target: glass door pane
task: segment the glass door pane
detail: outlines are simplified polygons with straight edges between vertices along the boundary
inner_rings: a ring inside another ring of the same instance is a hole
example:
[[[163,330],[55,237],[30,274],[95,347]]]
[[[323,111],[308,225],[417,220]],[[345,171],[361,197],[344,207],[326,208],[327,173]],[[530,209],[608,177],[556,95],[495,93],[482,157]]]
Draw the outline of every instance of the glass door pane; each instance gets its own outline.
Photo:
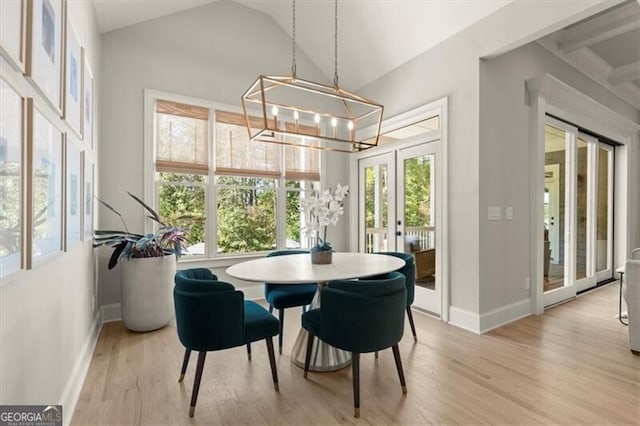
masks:
[[[388,208],[396,203],[392,202],[395,172],[395,160],[393,152],[365,159],[359,160],[360,222],[360,234],[359,241],[360,251],[366,253],[395,250],[395,237],[388,238],[394,232],[391,228],[395,221],[395,210]]]
[[[415,293],[414,305],[435,314],[441,313],[440,279],[437,266],[439,262],[438,244],[436,239],[438,214],[437,197],[437,160],[439,144],[433,144],[429,143],[399,151],[398,166],[398,235],[396,244],[399,250],[413,255],[416,270]]]
[[[606,145],[600,144],[598,148],[597,185],[597,206],[596,235],[597,239],[596,244],[596,269],[598,276],[598,281],[606,280],[612,277],[611,257],[612,253],[612,200],[613,196],[612,192],[613,172],[613,149]]]
[[[545,227],[544,238],[544,292],[548,292],[565,286],[565,277],[566,243],[565,239],[566,217],[566,192],[565,177],[567,162],[567,131],[549,125],[545,125],[545,162],[544,223]]]
[[[576,167],[576,242],[575,275],[577,291],[582,291],[596,286],[597,282],[595,274],[595,252],[596,242],[595,237],[596,213],[596,206],[595,197],[597,184],[596,179],[596,172],[597,150],[598,141],[593,137],[580,133],[577,140]]]
[[[576,167],[577,171],[577,225],[576,234],[577,238],[576,255],[576,279],[579,280],[587,277],[587,267],[588,251],[590,247],[588,235],[588,212],[589,214],[588,201],[589,171],[587,166],[588,154],[588,143],[583,139],[579,137],[577,145]]]
[[[423,155],[405,159],[403,166],[404,174],[403,178],[404,186],[404,224],[405,234],[403,243],[405,252],[414,254],[416,264],[416,285],[425,287],[433,290],[435,286],[435,277],[436,272],[435,265],[436,250],[435,241],[435,224],[433,214],[432,195],[433,189],[431,172],[434,159],[434,155]]]

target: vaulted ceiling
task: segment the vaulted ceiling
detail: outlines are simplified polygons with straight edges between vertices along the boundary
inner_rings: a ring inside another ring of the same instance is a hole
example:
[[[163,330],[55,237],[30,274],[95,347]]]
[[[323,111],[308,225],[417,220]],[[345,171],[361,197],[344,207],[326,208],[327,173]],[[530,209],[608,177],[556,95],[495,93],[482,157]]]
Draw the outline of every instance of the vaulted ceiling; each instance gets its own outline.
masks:
[[[630,0],[615,7],[576,23],[546,37],[539,41],[542,45],[570,63],[582,72],[640,110],[640,1]]]
[[[351,90],[357,90],[508,4],[512,0],[470,0],[448,1],[408,0],[339,0],[338,68],[341,86]],[[614,7],[558,31],[540,40],[541,44],[635,107],[640,110],[640,0],[629,0]],[[334,79],[334,9],[332,0],[296,0],[296,43],[326,76],[328,83]],[[211,0],[93,0],[102,33],[218,1]],[[291,0],[233,0],[238,3],[263,13],[273,20],[288,34],[292,33]],[[298,75],[304,79],[305,69],[297,69]]]
[[[416,0],[339,0],[339,49],[338,62],[340,85],[347,89],[356,90],[387,73],[434,46],[508,4],[512,0],[422,1]],[[328,82],[333,81],[334,69],[334,2],[330,0],[296,0],[296,41],[299,49],[303,50],[326,76]],[[216,0],[94,0],[101,31],[106,32],[140,22],[210,3]],[[240,4],[262,12],[276,21],[287,34],[292,34],[291,0],[235,0]],[[305,69],[297,69],[298,76],[305,78]]]

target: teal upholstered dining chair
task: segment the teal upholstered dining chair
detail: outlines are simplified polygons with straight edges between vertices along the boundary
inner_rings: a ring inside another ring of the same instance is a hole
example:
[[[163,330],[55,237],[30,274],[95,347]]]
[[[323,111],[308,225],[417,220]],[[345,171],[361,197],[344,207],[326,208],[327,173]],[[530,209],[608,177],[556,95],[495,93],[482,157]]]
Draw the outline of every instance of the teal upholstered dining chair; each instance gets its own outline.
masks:
[[[266,343],[275,391],[279,390],[272,337],[278,333],[279,325],[276,318],[255,302],[244,300],[244,293],[235,290],[233,285],[220,281],[208,269],[198,268],[178,271],[175,276],[174,298],[176,313],[176,322],[179,339],[185,348],[185,352],[179,381],[182,381],[186,372],[191,351],[199,351],[190,405],[189,416],[193,418],[207,351],[215,351],[245,345],[255,341],[264,339]]]
[[[313,342],[316,337],[328,344],[343,350],[352,352],[353,385],[354,399],[354,417],[360,417],[359,372],[360,353],[374,352],[391,347],[393,352],[403,394],[406,394],[406,385],[398,345],[404,330],[404,314],[406,303],[406,290],[404,274],[393,272],[377,280],[359,281],[339,280],[330,282],[327,287],[321,289],[322,306],[318,309],[311,310],[303,314],[302,325],[309,333],[305,361],[304,374],[307,378]]]
[[[414,340],[417,341],[417,336],[413,318],[411,308],[412,303],[413,305],[415,294],[415,280],[416,274],[414,258],[411,254],[402,252],[380,252],[376,253],[395,257],[405,260],[405,265],[396,271],[399,272],[405,276],[405,281],[407,292],[406,311]]]
[[[282,354],[284,318],[285,309],[293,307],[301,306],[304,313],[304,307],[311,304],[317,288],[317,284],[281,284],[265,283],[265,298],[269,305],[269,311],[273,312],[273,308],[278,309],[280,322],[279,341],[279,353]],[[281,250],[269,253],[267,257],[308,253],[308,251],[302,250]]]

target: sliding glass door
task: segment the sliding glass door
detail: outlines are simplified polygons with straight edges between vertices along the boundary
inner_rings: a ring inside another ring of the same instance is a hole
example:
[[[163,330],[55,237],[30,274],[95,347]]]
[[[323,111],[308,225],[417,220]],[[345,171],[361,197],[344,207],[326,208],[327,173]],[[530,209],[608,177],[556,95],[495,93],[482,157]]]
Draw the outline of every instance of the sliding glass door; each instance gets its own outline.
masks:
[[[613,148],[567,124],[548,117],[545,132],[544,218],[543,287],[545,307],[576,296],[577,292],[596,286],[598,282],[612,278],[612,258]]]

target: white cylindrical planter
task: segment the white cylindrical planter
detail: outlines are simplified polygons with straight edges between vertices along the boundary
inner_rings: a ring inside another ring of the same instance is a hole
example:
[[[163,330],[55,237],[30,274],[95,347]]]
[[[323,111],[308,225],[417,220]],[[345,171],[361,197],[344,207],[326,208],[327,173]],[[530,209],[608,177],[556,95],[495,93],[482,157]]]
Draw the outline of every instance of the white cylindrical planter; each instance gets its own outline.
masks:
[[[174,316],[174,310],[172,292],[174,284],[174,278],[176,271],[176,259],[174,254],[169,256],[146,258],[132,258],[121,262],[121,305],[122,319],[126,327],[133,331],[149,331],[161,328],[168,324]]]

